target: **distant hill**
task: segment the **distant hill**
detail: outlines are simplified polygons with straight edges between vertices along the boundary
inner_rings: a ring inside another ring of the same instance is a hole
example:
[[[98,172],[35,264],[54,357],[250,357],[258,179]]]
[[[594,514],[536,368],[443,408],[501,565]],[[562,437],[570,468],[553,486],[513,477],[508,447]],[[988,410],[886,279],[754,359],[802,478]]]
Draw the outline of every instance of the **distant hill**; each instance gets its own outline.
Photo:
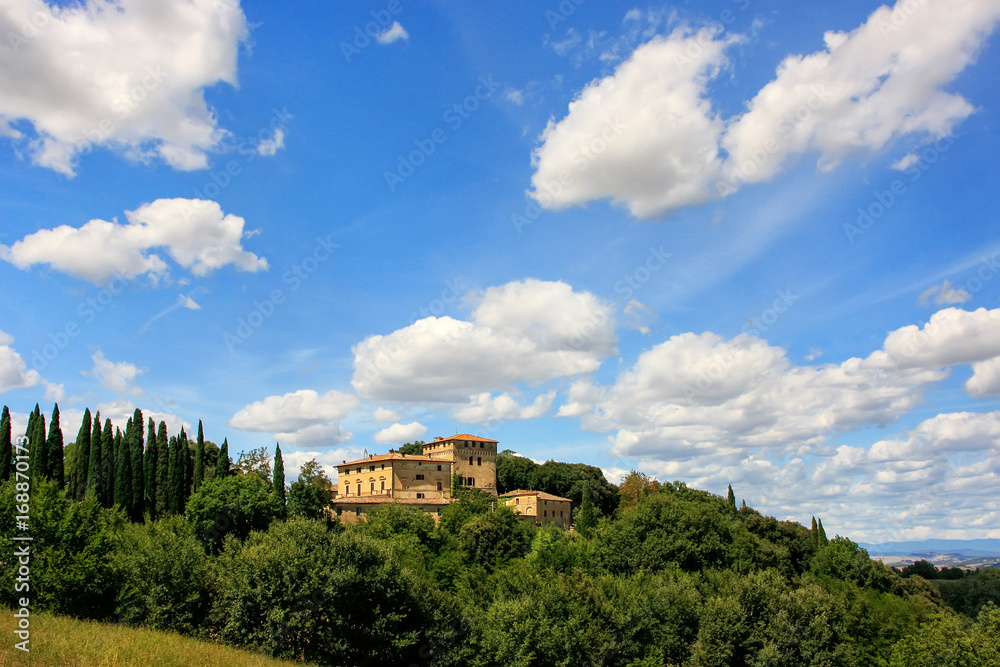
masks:
[[[935,554],[944,554],[959,555],[973,558],[980,557],[1000,557],[1000,539],[949,540],[943,539],[932,539],[921,541],[908,541],[877,543],[858,543],[861,547],[867,550],[870,555],[913,556],[922,557]]]

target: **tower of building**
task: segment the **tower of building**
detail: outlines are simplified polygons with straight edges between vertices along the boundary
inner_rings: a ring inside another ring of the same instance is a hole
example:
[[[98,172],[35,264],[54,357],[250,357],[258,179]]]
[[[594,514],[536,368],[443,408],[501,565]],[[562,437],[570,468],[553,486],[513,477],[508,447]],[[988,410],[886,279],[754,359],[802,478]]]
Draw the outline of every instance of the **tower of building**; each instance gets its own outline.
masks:
[[[458,475],[460,485],[481,489],[486,492],[497,495],[496,472],[497,441],[469,434],[460,434],[445,438],[438,437],[432,441],[423,444],[423,456],[438,460],[445,460],[452,463],[451,471],[453,475]]]

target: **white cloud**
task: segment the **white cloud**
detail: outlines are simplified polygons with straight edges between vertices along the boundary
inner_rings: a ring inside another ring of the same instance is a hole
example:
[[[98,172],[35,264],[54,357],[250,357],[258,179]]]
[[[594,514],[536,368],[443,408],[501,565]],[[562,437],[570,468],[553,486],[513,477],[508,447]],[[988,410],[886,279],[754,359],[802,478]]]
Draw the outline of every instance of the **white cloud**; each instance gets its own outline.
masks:
[[[565,283],[528,279],[490,288],[470,299],[476,305],[469,322],[446,317],[427,317],[385,336],[370,336],[353,347],[355,357],[352,384],[362,397],[388,401],[464,403],[471,395],[509,389],[522,382],[539,382],[591,372],[600,367],[600,359],[616,352],[611,307],[587,292],[575,292]]]
[[[0,329],[0,393],[16,389],[36,386],[43,381],[37,370],[27,368],[27,364],[20,355],[12,346],[14,338]]]
[[[354,395],[332,390],[320,396],[315,390],[303,389],[280,396],[274,395],[248,405],[233,415],[228,422],[231,427],[249,431],[270,432],[277,441],[298,445],[314,444],[321,445],[339,445],[351,439],[353,434],[346,432],[341,425],[343,418],[360,404]]]
[[[273,137],[271,139],[263,140],[258,144],[257,153],[263,156],[274,156],[278,151],[284,147],[284,131],[280,128],[275,130]]]
[[[510,88],[504,92],[504,98],[508,101],[516,105],[521,105],[525,102],[524,94],[521,90]]]
[[[570,105],[568,115],[557,123],[551,120],[540,138],[542,143],[533,153],[532,197],[548,208],[559,209],[606,197],[629,208],[635,216],[649,216],[664,210],[704,202],[711,196],[711,185],[717,180],[722,164],[718,148],[724,126],[705,98],[707,81],[725,64],[724,50],[730,41],[716,38],[716,31],[705,29],[696,33],[680,30],[665,38],[656,38],[635,50],[631,58],[617,68],[615,74],[589,84]]]
[[[183,307],[190,310],[200,310],[202,307],[189,296],[181,294],[179,295],[178,304]]]
[[[919,161],[921,157],[916,153],[908,153],[908,154],[896,161],[890,167],[895,170],[904,171]]]
[[[363,449],[352,446],[333,449],[315,450],[283,449],[282,454],[286,472],[286,480],[290,482],[297,478],[303,465],[314,458],[331,480],[335,483],[337,482],[337,470],[335,466],[345,461],[356,460],[363,456]]]
[[[547,414],[551,409],[555,396],[554,390],[536,397],[530,404],[522,405],[506,392],[494,397],[488,392],[472,395],[467,403],[452,410],[451,416],[460,422],[482,424],[500,421],[523,420],[538,418]]]
[[[375,408],[372,414],[372,417],[376,423],[380,424],[400,421],[403,416],[401,412],[380,406]]]
[[[7,0],[0,5],[0,21],[7,25],[0,53],[0,132],[26,147],[34,163],[73,177],[78,156],[94,147],[111,148],[142,162],[157,156],[176,169],[187,170],[207,168],[207,152],[217,148],[226,135],[204,98],[204,90],[222,81],[236,87],[239,44],[248,35],[246,22],[238,1],[194,0],[154,5],[142,0],[120,0],[114,3],[86,0],[79,4],[52,6],[41,0]],[[14,124],[23,119],[34,127],[31,133],[21,133]],[[36,31],[21,28],[34,23]]]
[[[409,40],[409,35],[407,32],[398,21],[394,21],[390,27],[378,34],[376,38],[379,44],[385,45],[390,44],[401,39],[405,40]]]
[[[99,348],[92,356],[94,365],[91,371],[85,371],[81,374],[98,379],[102,387],[116,392],[139,396],[144,393],[142,389],[134,385],[135,378],[146,372],[146,368],[140,368],[129,362],[110,362]]]
[[[872,362],[883,368],[938,368],[960,364],[968,364],[989,359],[1000,355],[1000,309],[988,310],[981,308],[974,311],[968,311],[956,308],[946,308],[933,314],[927,324],[922,328],[912,324],[896,330],[888,335],[882,350],[871,355]]]
[[[767,181],[781,171],[791,156],[818,152],[820,169],[831,169],[854,151],[878,152],[899,137],[910,136],[919,141],[944,137],[975,109],[962,96],[944,90],[972,61],[1000,15],[997,2],[971,3],[960,0],[915,3],[900,0],[896,9],[879,7],[862,26],[850,32],[826,32],[824,49],[808,55],[790,55],[779,64],[775,78],[748,101],[746,113],[722,121],[706,97],[707,84],[726,63],[725,50],[740,38],[723,37],[721,31],[676,29],[669,37],[657,37],[636,49],[614,74],[585,86],[561,121],[549,123],[534,154],[533,196],[546,208],[558,209],[599,199],[610,199],[640,218],[731,194],[746,183]],[[610,121],[626,128],[612,142],[601,136]],[[895,165],[905,169],[906,157]]]
[[[973,375],[965,384],[965,389],[971,396],[978,397],[1000,396],[1000,356],[985,360],[972,363]]]
[[[134,416],[134,410],[138,407],[142,411],[144,420],[152,418],[157,427],[162,420],[166,425],[170,435],[178,435],[183,426],[188,435],[193,437],[191,424],[172,412],[151,409],[148,405],[144,407],[124,397],[120,397],[114,400],[97,404],[96,409],[92,408],[92,412],[100,411],[102,427],[105,419],[110,419],[113,425],[124,430],[128,420]],[[63,425],[64,430],[69,438],[74,437],[82,417],[82,411],[69,411]],[[161,403],[160,407],[167,407]]]
[[[419,438],[427,432],[427,427],[415,421],[408,424],[396,423],[377,432],[373,437],[374,442],[381,445],[396,445],[414,441]]]
[[[130,278],[145,274],[155,282],[168,275],[170,265],[153,249],[160,248],[175,262],[199,277],[231,264],[241,271],[254,272],[267,269],[267,261],[242,248],[245,220],[238,216],[224,213],[215,201],[176,198],[156,200],[126,213],[126,224],[95,219],[78,228],[62,225],[53,229],[39,230],[8,247],[0,244],[0,258],[22,269],[38,264],[47,264],[57,270],[98,284],[105,283],[113,277]]]
[[[935,285],[928,288],[919,296],[919,303],[924,306],[928,305],[932,302],[936,305],[951,305],[965,303],[971,299],[971,294],[967,291],[960,288],[954,288],[947,279],[940,285]]]

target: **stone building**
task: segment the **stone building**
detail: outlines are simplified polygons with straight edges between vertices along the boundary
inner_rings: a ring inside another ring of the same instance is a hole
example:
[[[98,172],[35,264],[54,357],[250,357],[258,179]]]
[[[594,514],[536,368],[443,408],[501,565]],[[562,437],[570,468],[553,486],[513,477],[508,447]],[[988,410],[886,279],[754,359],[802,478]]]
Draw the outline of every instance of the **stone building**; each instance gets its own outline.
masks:
[[[572,523],[571,500],[540,491],[524,490],[516,490],[503,494],[501,499],[509,506],[523,519],[532,521],[538,525],[544,525],[550,523],[556,523],[562,527],[568,529]]]
[[[423,444],[423,455],[434,459],[453,462],[452,474],[459,475],[459,485],[481,489],[497,496],[496,479],[496,461],[498,441],[469,434],[459,434],[448,438],[439,438]]]
[[[338,475],[337,492],[333,500],[335,512],[346,522],[354,522],[371,508],[386,502],[397,502],[418,507],[437,516],[441,508],[447,505],[451,498],[451,471],[453,463],[447,459],[395,453],[371,455],[366,458],[337,465]]]

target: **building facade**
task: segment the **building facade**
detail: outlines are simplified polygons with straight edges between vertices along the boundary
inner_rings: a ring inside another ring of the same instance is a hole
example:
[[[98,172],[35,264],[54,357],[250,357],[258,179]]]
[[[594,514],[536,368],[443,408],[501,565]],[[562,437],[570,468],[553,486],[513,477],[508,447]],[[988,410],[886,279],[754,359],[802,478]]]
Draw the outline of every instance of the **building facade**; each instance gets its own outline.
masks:
[[[448,438],[439,438],[423,444],[423,455],[436,460],[447,461],[453,463],[452,474],[459,475],[459,485],[481,489],[497,496],[496,477],[496,461],[498,441],[469,434],[459,434]]]
[[[372,508],[388,502],[397,502],[421,508],[436,515],[451,501],[451,461],[423,456],[394,453],[379,455],[371,455],[365,458],[337,465],[338,474],[337,491],[333,499],[334,509],[344,522],[354,522]]]
[[[556,523],[567,530],[572,523],[571,500],[540,491],[522,490],[516,490],[504,494],[501,499],[505,504],[514,509],[520,518],[532,521],[538,525],[544,525],[550,523]]]

